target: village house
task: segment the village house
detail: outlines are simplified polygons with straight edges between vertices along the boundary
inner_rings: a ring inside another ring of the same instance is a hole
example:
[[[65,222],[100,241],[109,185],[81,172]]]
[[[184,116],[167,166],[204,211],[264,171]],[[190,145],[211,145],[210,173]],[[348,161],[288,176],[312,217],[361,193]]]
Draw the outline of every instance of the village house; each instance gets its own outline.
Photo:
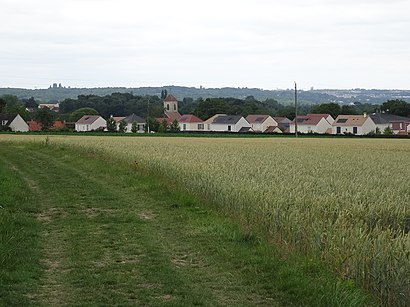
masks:
[[[105,119],[98,115],[86,115],[82,117],[75,123],[75,130],[78,132],[82,132],[100,130],[105,130],[107,125],[106,126],[106,121]]]
[[[249,115],[245,118],[251,126],[253,131],[256,132],[273,132],[276,128],[276,133],[279,124],[270,115]],[[270,131],[265,131],[269,128]]]
[[[38,105],[38,109],[43,109],[45,108],[50,110],[51,111],[55,112],[59,112],[60,108],[60,107],[59,103],[41,103]]]
[[[182,131],[204,131],[204,121],[194,115],[190,114],[184,114],[178,120],[181,132]]]
[[[289,130],[290,133],[295,133],[295,125],[296,127],[295,121],[297,121],[297,128],[299,133],[309,133],[330,134],[332,131],[332,124],[335,120],[328,114],[306,114],[308,115],[303,115],[296,118],[290,123]]]
[[[12,114],[0,113],[0,130],[5,130],[9,129],[14,132],[28,132],[29,130],[29,126],[19,114]]]
[[[145,127],[146,123],[144,119],[141,117],[133,113],[134,114],[132,114],[128,116],[123,119],[126,124],[127,124],[126,131],[127,132],[129,133],[132,132],[132,124],[134,123],[136,124],[137,132],[137,133],[141,133],[145,132]]]
[[[374,113],[369,115],[372,119],[378,129],[383,133],[384,131],[387,127],[391,128],[394,134],[400,134],[404,135],[408,134],[410,121],[410,118],[395,115],[386,113]]]
[[[29,131],[41,131],[42,129],[42,125],[40,122],[33,120],[31,120],[26,123],[29,125]],[[53,129],[61,129],[66,127],[66,125],[64,121],[59,120],[57,121],[53,121],[53,122],[50,128]]]
[[[208,131],[230,132],[246,132],[253,131],[251,126],[248,122],[243,116],[239,115],[220,115],[218,116],[214,116],[212,121],[209,125],[210,130]]]
[[[278,124],[278,128],[283,132],[289,129],[290,124],[292,121],[286,117],[273,117],[273,118]]]
[[[376,126],[374,122],[371,117],[367,116],[367,114],[362,115],[340,115],[337,117],[332,125],[332,134],[344,134],[365,135],[371,132],[376,130]]]

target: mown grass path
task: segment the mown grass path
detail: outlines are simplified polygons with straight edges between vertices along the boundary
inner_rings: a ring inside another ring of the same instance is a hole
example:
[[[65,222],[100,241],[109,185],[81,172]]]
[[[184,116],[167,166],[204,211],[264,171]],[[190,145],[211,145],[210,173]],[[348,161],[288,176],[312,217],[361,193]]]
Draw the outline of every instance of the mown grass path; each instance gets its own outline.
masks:
[[[241,231],[236,225],[173,184],[147,175],[135,165],[116,164],[114,159],[89,155],[64,148],[28,144],[3,143],[0,147],[0,167],[3,183],[0,199],[3,203],[0,214],[3,225],[1,229],[2,245],[14,253],[1,254],[0,305],[118,305],[181,306],[204,305],[208,306],[291,305],[361,305],[364,297],[357,294],[355,288],[351,292],[328,283],[328,278],[313,264],[299,267],[274,258],[274,249],[254,236]]]

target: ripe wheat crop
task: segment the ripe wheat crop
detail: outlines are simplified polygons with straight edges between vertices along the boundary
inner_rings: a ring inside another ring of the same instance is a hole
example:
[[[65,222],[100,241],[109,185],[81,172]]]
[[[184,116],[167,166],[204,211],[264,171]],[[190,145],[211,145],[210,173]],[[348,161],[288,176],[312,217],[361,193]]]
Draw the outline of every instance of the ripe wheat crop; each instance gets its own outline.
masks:
[[[151,172],[162,174],[184,186],[189,190],[219,205],[223,211],[231,214],[252,230],[262,231],[285,249],[291,248],[318,257],[342,278],[354,280],[359,285],[375,294],[387,305],[410,305],[410,143],[406,140],[342,139],[292,139],[288,138],[254,139],[185,138],[71,137],[50,136],[50,144],[65,144],[99,152],[104,152],[130,163],[137,161],[138,165]],[[44,136],[24,136],[16,140],[44,140]],[[0,136],[0,140],[6,140],[17,136]]]

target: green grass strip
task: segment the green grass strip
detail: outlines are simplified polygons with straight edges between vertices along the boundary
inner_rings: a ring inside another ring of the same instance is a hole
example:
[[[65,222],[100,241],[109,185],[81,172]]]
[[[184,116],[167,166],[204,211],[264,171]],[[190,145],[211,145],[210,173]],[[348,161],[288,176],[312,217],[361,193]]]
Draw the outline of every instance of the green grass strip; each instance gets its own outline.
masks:
[[[1,200],[7,210],[1,209],[2,276],[0,304],[75,305],[226,306],[247,306],[254,305],[277,306],[362,306],[368,303],[368,297],[352,284],[337,280],[316,261],[295,255],[282,260],[272,244],[240,228],[235,221],[225,217],[211,204],[206,203],[167,180],[150,176],[136,166],[117,162],[114,157],[99,156],[66,148],[27,143],[0,147]]]

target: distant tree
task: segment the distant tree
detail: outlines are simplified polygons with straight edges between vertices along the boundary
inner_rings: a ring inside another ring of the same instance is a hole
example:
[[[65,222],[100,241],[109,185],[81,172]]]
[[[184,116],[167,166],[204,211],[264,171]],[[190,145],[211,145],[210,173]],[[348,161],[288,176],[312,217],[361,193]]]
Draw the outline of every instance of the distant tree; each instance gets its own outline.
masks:
[[[121,134],[122,133],[126,132],[127,127],[127,123],[123,120],[121,120],[119,124],[118,130]]]
[[[167,90],[165,89],[163,90],[161,90],[161,99],[165,99],[167,96]]]
[[[355,106],[346,105],[342,105],[341,107],[341,111],[340,114],[345,115],[356,115],[361,113],[357,111],[355,107]]]
[[[106,121],[107,127],[107,131],[110,132],[116,132],[117,130],[116,122],[113,117],[111,117]]]
[[[397,99],[393,100],[389,100],[383,103],[380,109],[388,113],[400,116],[402,116],[406,117],[410,116],[410,104],[403,100]]]
[[[37,111],[36,112],[34,116],[35,120],[42,124],[42,130],[46,130],[52,127],[53,122],[55,117],[55,113],[46,108],[42,108]]]
[[[4,113],[17,114],[21,115],[24,120],[27,120],[31,118],[31,114],[27,111],[23,103],[16,96],[12,95],[4,95],[0,98],[2,99],[6,102],[5,105],[2,110]]]
[[[312,106],[311,111],[311,113],[324,114],[329,114],[334,118],[341,114],[341,108],[339,104],[335,103],[324,103],[318,105]]]
[[[167,121],[164,119],[159,126],[158,131],[160,133],[165,133],[167,131],[168,125]]]
[[[154,118],[153,117],[149,117],[146,119],[145,132],[148,132],[148,127],[151,133],[153,131],[155,132],[159,132],[160,123]]]
[[[79,120],[82,116],[87,115],[97,115],[99,114],[96,109],[85,107],[87,108],[82,108],[78,109],[71,113],[69,118],[71,122],[75,122]]]
[[[133,121],[135,122],[132,122],[131,128],[131,132],[133,133],[137,133],[138,129],[138,125],[137,122]]]
[[[6,107],[6,100],[4,100],[4,99],[0,97],[0,113],[3,113],[3,109],[4,111]]]
[[[170,132],[175,133],[180,131],[179,123],[176,119],[171,123],[170,128]]]
[[[386,135],[393,135],[393,131],[389,126],[385,128],[383,134]]]
[[[37,102],[35,101],[34,97],[30,97],[29,99],[25,101],[25,107],[28,108],[37,108],[38,106]]]

